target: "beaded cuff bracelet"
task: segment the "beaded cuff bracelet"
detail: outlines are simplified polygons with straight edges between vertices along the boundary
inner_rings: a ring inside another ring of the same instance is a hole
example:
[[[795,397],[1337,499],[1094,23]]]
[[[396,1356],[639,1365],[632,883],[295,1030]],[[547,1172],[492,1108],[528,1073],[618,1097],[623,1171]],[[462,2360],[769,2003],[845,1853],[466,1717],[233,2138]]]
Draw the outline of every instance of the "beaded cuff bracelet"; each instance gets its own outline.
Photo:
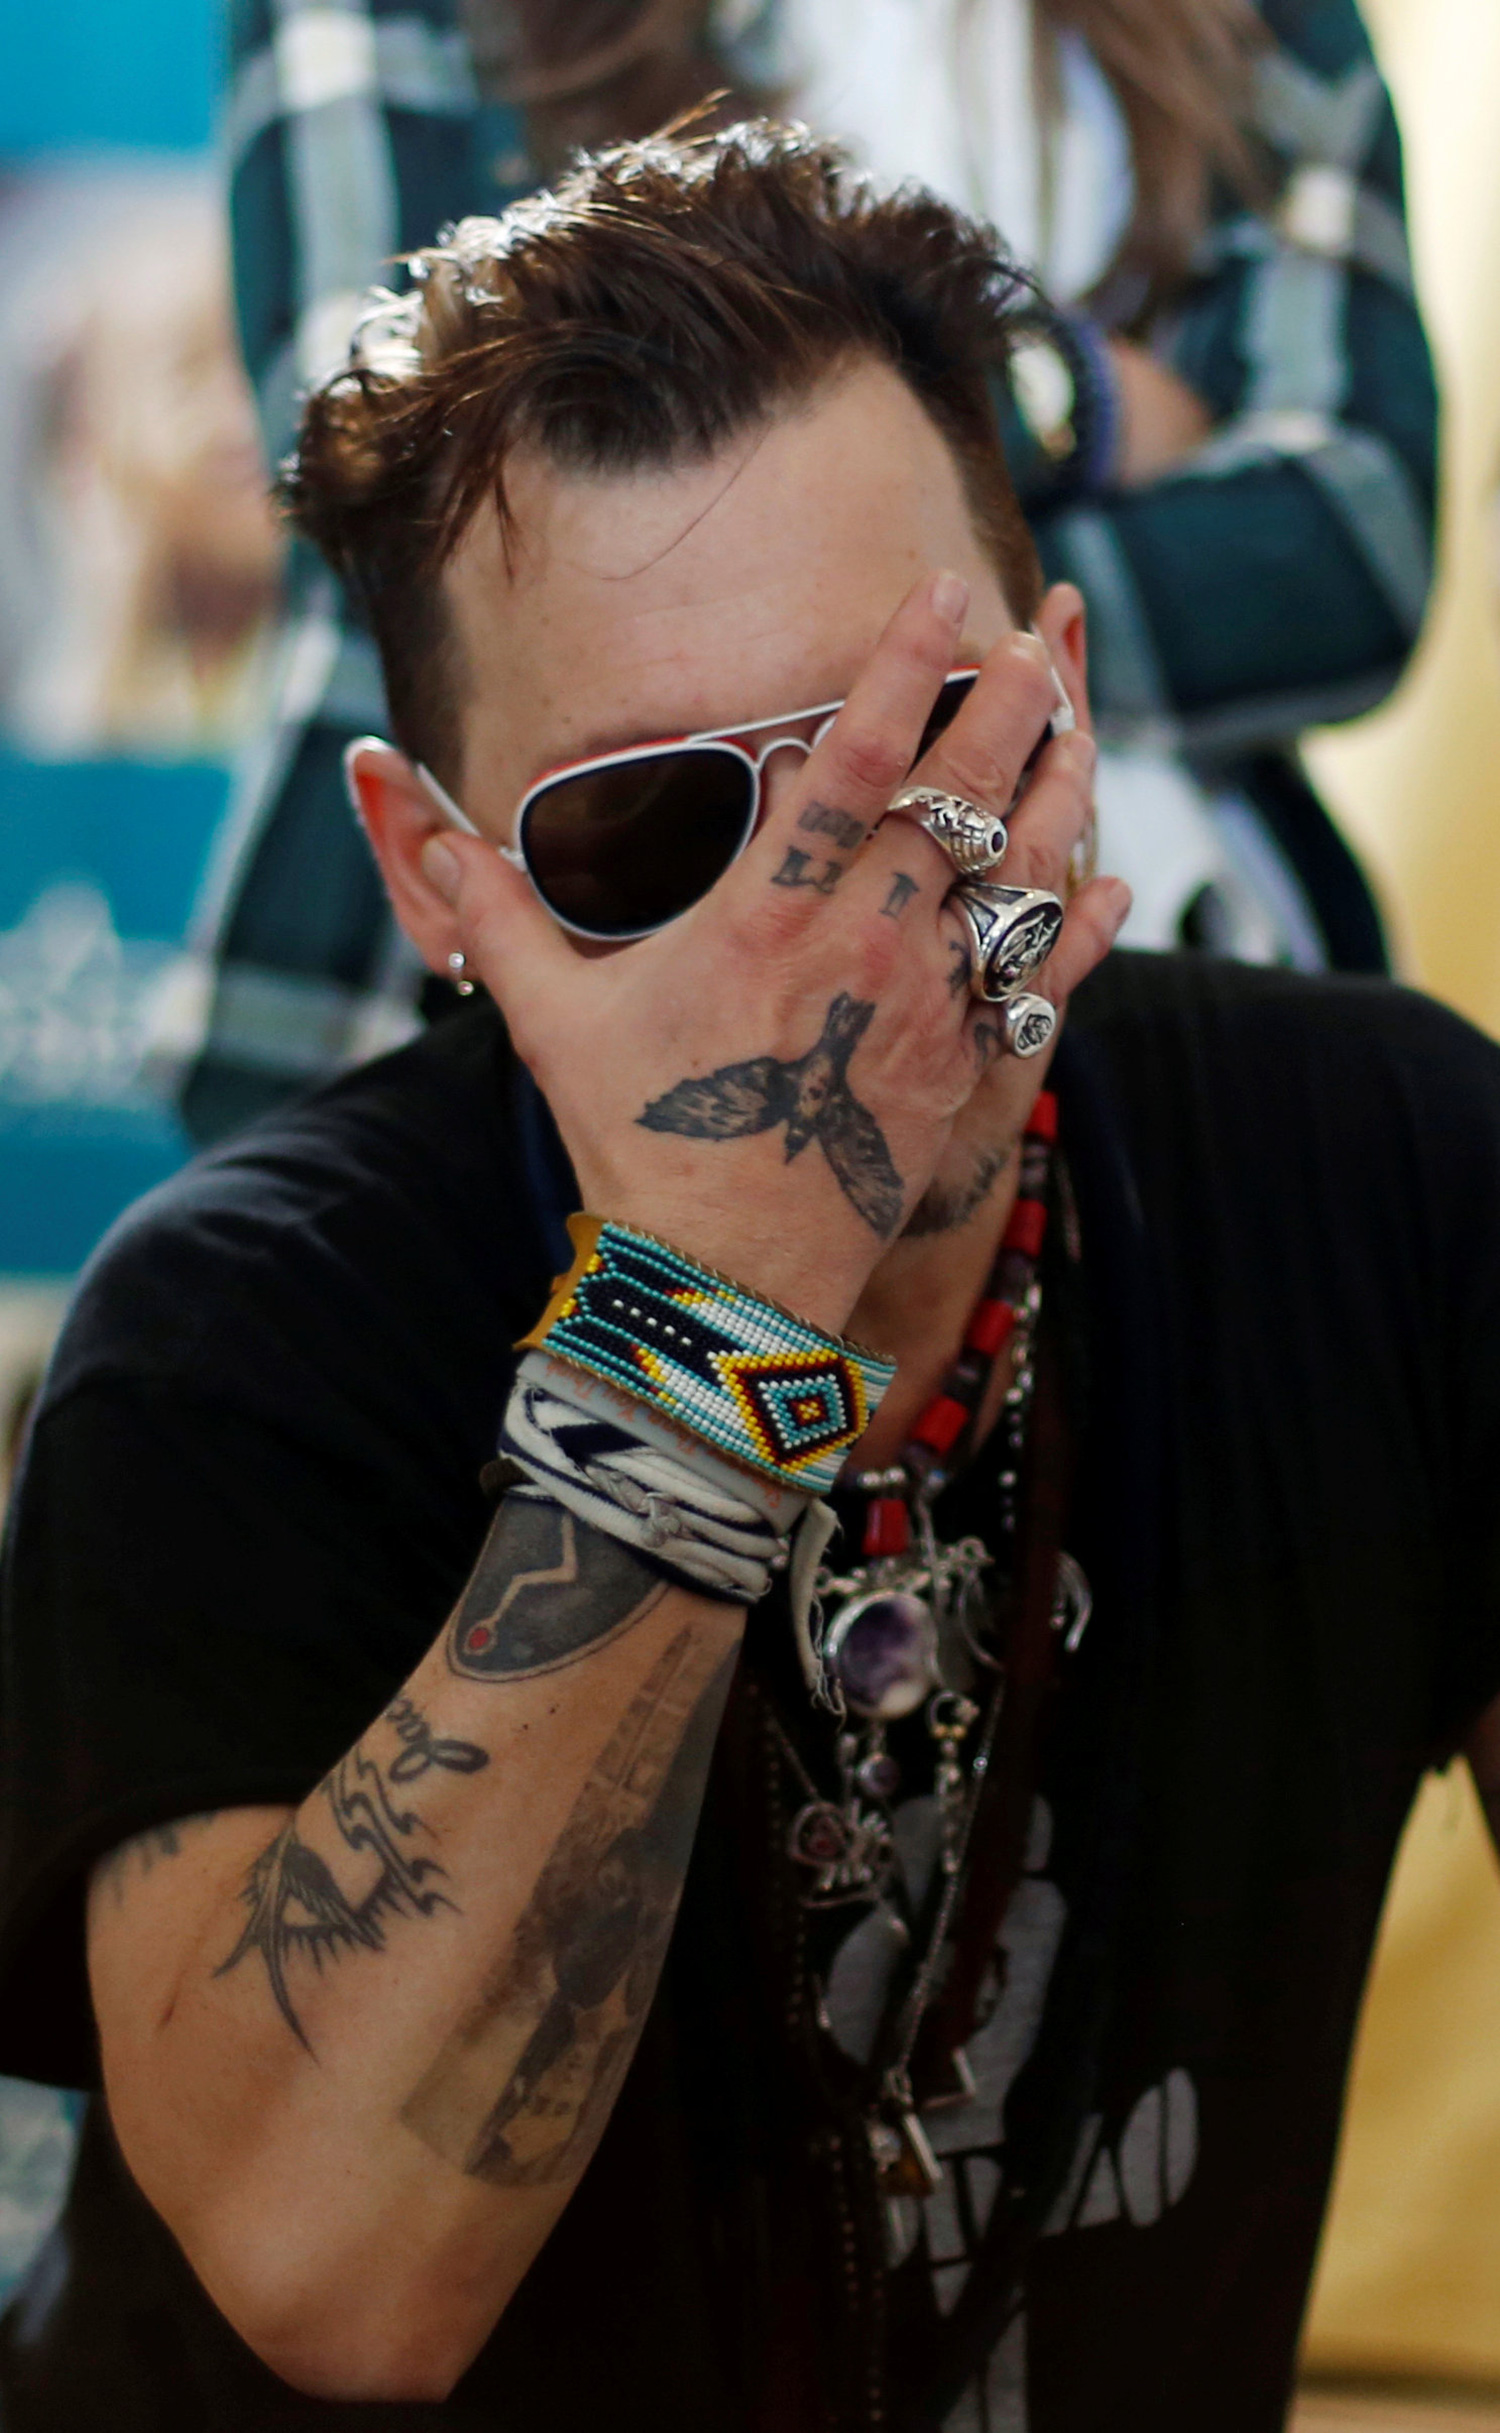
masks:
[[[568,1225],[577,1256],[569,1273],[558,1280],[544,1315],[517,1348],[540,1348],[610,1382],[740,1464],[812,1495],[831,1487],[847,1451],[863,1433],[895,1374],[894,1363],[820,1330],[649,1235],[598,1217],[574,1215]]]

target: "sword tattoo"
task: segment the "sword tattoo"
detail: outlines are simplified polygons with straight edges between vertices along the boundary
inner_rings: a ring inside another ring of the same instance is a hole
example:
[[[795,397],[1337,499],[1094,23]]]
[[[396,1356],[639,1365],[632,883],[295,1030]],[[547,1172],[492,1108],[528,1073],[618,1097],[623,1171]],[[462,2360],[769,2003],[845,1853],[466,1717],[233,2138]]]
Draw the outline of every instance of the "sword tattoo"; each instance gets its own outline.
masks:
[[[637,1121],[646,1129],[701,1139],[728,1140],[786,1127],[785,1157],[788,1164],[815,1138],[847,1199],[883,1241],[893,1235],[901,1219],[905,1188],[877,1121],[851,1090],[847,1077],[849,1062],[874,1013],[874,1004],[842,993],[830,1003],[821,1036],[807,1053],[793,1061],[761,1057],[719,1068],[701,1079],[685,1079],[647,1106]]]

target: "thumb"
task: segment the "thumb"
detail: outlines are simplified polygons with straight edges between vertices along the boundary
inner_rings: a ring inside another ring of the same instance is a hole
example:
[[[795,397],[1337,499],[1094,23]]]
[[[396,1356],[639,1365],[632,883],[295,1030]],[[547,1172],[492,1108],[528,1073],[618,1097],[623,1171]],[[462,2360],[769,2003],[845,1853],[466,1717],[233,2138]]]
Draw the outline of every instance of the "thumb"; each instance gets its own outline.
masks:
[[[579,957],[537,897],[525,872],[483,839],[450,833],[428,837],[421,854],[422,875],[449,907],[467,964],[496,1000],[520,1048],[519,1027],[534,1025],[537,1010],[553,989],[577,984]]]

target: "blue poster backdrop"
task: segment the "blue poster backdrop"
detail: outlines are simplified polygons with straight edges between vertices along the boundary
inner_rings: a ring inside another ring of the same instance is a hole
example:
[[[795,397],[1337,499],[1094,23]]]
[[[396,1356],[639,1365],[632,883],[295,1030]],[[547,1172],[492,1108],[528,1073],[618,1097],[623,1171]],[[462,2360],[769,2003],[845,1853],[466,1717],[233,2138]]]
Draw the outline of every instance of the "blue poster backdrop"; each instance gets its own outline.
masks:
[[[0,741],[0,1302],[22,1303],[37,1278],[67,1279],[119,1210],[182,1161],[187,1147],[168,1109],[152,1091],[142,1057],[160,991],[169,976],[227,793],[227,771],[205,759],[31,759]],[[0,89],[0,200],[40,173],[205,155],[221,82],[219,0],[60,0],[60,5],[8,11]],[[25,2274],[60,2203],[72,2155],[77,2098],[0,2079],[0,2305]]]
[[[187,1146],[167,1107],[153,1091],[142,1059],[154,1006],[185,926],[227,790],[226,771],[205,760],[28,758],[15,739],[0,742],[0,1278],[70,1275],[121,1207],[180,1163]],[[14,195],[37,177],[65,178],[75,162],[80,173],[207,157],[218,95],[223,27],[215,0],[65,0],[63,6],[10,13],[0,89],[0,186]]]
[[[0,1274],[64,1276],[76,1269],[122,1206],[171,1172],[186,1154],[186,1142],[146,1069],[147,1044],[226,796],[227,774],[212,766],[111,761],[43,764],[0,753]]]

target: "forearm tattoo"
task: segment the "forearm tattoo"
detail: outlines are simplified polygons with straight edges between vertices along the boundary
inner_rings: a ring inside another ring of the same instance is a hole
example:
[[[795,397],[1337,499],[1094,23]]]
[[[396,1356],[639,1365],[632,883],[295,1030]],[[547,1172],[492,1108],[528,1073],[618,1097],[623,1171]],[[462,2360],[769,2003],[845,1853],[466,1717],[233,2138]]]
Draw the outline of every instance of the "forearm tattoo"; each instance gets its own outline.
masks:
[[[628,2067],[664,1958],[691,1849],[704,1782],[733,1665],[715,1639],[688,1626],[665,1649],[631,1702],[585,1782],[518,1925],[510,1950],[402,2109],[401,2118],[427,2146],[471,2176],[497,2186],[541,2185],[576,2178],[595,2148]]]
[[[223,1977],[255,1953],[264,1965],[276,2007],[299,2042],[313,2052],[291,1994],[289,1971],[309,1961],[317,1970],[357,1949],[376,1952],[385,1948],[387,1922],[395,1916],[426,1917],[457,1907],[443,1889],[447,1871],[424,1845],[433,1836],[414,1808],[392,1794],[436,1771],[468,1775],[489,1765],[487,1751],[466,1740],[438,1736],[411,1699],[396,1699],[383,1718],[399,1746],[385,1761],[369,1753],[370,1734],[341,1760],[319,1788],[344,1845],[360,1866],[349,1870],[347,1887],[326,1860],[303,1839],[294,1817],[252,1864],[240,1892],[249,1916],[236,1946],[214,1973]]]
[[[119,1845],[95,1866],[95,1883],[108,1885],[117,1906],[123,1904],[128,1882],[149,1877],[162,1862],[180,1857],[184,1841],[216,1820],[219,1811],[213,1810],[155,1825]]]
[[[707,1140],[731,1140],[786,1126],[785,1158],[789,1164],[815,1138],[845,1195],[882,1241],[894,1235],[901,1218],[906,1189],[875,1117],[854,1095],[846,1078],[850,1060],[874,1013],[874,1004],[841,993],[830,1004],[820,1037],[804,1056],[791,1060],[762,1057],[719,1068],[701,1079],[687,1078],[647,1106],[637,1120],[645,1129]]]
[[[642,1620],[667,1592],[666,1584],[619,1541],[582,1523],[559,1505],[511,1496],[501,1504],[485,1546],[449,1626],[445,1642],[449,1669],[465,1678],[482,1681],[513,1681],[574,1663]]]

